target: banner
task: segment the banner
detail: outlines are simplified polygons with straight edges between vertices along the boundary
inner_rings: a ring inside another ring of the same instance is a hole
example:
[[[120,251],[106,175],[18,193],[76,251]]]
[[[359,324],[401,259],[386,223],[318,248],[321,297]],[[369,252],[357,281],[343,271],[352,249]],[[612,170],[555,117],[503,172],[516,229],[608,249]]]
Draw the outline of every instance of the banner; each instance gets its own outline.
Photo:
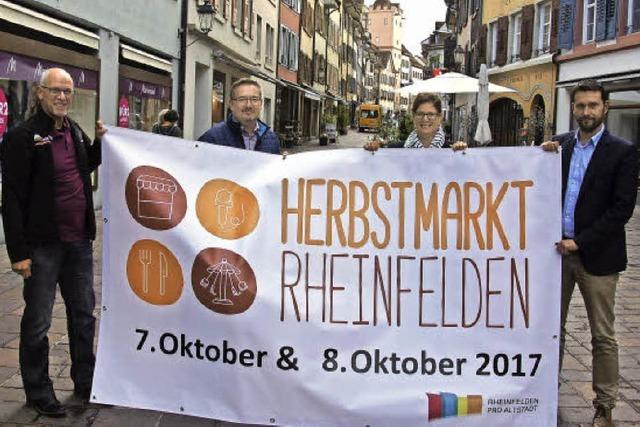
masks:
[[[463,153],[445,149],[382,149],[373,155],[361,149],[310,152],[282,157],[111,127],[104,139],[102,168],[104,228],[102,310],[92,401],[246,423],[291,426],[514,426],[552,425],[556,424],[560,282],[560,258],[553,245],[561,236],[560,155],[535,148],[472,148]]]

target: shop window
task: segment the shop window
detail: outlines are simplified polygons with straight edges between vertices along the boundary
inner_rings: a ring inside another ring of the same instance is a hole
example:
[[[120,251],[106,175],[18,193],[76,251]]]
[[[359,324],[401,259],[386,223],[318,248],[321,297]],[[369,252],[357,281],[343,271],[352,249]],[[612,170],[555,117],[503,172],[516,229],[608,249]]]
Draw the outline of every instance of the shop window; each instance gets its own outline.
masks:
[[[219,71],[215,70],[213,74],[212,103],[212,111],[211,122],[216,123],[224,121],[225,117],[225,82],[226,78],[225,74]]]
[[[606,123],[608,130],[613,134],[623,138],[636,144],[640,141],[640,89],[615,92],[611,92],[609,96],[609,110]]]
[[[131,79],[120,78],[120,105],[126,105],[129,113],[128,120],[125,120],[121,117],[119,121],[121,127],[126,125],[128,128],[143,131],[151,131],[152,127],[159,119],[159,114],[161,110],[171,108],[170,98],[171,92],[170,87],[156,85]],[[120,113],[122,113],[122,108],[120,108]]]

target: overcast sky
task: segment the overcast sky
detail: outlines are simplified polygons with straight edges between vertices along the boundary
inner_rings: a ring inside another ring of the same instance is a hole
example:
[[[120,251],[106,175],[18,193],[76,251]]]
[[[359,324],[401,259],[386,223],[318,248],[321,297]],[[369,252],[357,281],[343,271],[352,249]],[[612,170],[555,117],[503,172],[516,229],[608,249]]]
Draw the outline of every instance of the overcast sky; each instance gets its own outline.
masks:
[[[446,6],[443,0],[392,0],[392,2],[400,3],[402,10],[403,8],[405,18],[404,45],[414,54],[421,54],[420,42],[428,37],[434,29],[435,21],[443,21],[446,14]],[[365,0],[365,4],[369,5],[373,4],[375,0]]]

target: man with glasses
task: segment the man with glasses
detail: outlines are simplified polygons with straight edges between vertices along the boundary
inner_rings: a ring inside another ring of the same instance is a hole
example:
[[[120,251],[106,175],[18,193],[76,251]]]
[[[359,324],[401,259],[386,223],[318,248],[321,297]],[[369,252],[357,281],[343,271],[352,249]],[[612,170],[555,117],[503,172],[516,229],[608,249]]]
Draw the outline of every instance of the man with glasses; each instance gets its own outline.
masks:
[[[562,256],[560,367],[564,350],[567,317],[572,295],[576,284],[582,294],[586,309],[592,338],[592,387],[595,394],[593,427],[612,427],[612,409],[616,404],[619,380],[618,347],[615,335],[615,294],[620,272],[626,269],[627,259],[625,236],[625,225],[632,215],[636,203],[638,172],[638,157],[635,145],[610,133],[604,123],[608,109],[608,94],[600,83],[594,80],[584,80],[576,85],[571,92],[572,111],[579,130],[560,135],[541,145],[545,151],[556,151],[562,145],[562,191],[563,195],[562,224],[562,240],[556,243],[556,249]]]
[[[68,115],[74,92],[73,79],[64,69],[52,68],[45,71],[37,88],[37,108],[31,118],[7,132],[1,148],[2,174],[2,214],[7,249],[12,269],[24,279],[23,295],[25,303],[21,324],[19,351],[20,370],[27,401],[39,414],[56,417],[65,416],[65,409],[56,398],[48,370],[49,344],[47,334],[50,327],[57,285],[59,285],[66,309],[71,360],[71,377],[74,383],[74,394],[87,401],[91,390],[95,358],[93,351],[95,320],[93,313],[94,306],[92,242],[95,238],[96,230],[90,174],[101,163],[100,139],[106,131],[101,122],[96,125],[96,139],[94,143]]]
[[[259,120],[263,104],[262,92],[259,83],[253,80],[245,78],[237,81],[232,85],[230,106],[231,112],[226,121],[216,124],[201,136],[198,141],[273,154],[280,154],[278,137],[265,123]]]

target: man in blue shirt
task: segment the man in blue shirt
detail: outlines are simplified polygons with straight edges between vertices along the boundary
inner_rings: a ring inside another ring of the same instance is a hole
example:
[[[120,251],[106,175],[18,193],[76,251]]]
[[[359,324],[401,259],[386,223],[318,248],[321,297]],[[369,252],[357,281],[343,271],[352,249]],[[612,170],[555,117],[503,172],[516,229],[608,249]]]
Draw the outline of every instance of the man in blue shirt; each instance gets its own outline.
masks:
[[[638,157],[635,145],[608,132],[604,123],[608,109],[608,96],[603,87],[595,80],[581,81],[571,92],[573,114],[579,126],[579,130],[554,137],[552,141],[543,143],[544,150],[555,150],[562,144],[563,209],[562,214],[563,239],[555,245],[562,258],[561,339],[560,363],[562,364],[566,331],[565,327],[569,306],[576,282],[586,306],[592,338],[592,386],[596,396],[593,402],[596,409],[593,426],[613,426],[611,411],[615,405],[618,392],[618,350],[614,326],[614,313],[615,293],[620,271],[625,270],[627,261],[625,237],[625,225],[632,215],[636,200],[638,176]]]

